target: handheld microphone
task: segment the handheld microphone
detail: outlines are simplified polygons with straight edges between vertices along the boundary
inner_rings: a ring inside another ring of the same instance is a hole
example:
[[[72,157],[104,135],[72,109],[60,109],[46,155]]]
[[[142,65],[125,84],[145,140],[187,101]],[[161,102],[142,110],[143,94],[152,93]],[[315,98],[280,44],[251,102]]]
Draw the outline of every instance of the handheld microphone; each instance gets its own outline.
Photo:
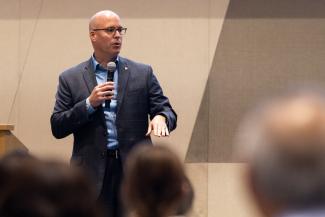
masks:
[[[108,62],[107,65],[107,82],[115,80],[114,79],[114,73],[116,69],[116,63],[114,62]],[[106,100],[105,103],[105,107],[108,108],[109,108],[110,102],[110,100]]]

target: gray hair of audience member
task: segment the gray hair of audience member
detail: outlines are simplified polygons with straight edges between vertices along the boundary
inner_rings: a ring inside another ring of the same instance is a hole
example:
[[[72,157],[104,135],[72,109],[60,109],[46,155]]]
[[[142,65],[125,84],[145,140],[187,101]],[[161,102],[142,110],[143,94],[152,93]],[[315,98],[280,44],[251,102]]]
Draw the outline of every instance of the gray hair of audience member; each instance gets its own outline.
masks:
[[[238,135],[236,138],[236,156],[248,163],[248,168],[247,173],[250,187],[254,194],[260,196],[259,198],[278,207],[295,208],[302,208],[312,206],[325,206],[325,102],[324,93],[318,90],[302,90],[291,92],[284,96],[276,98],[265,103],[249,115],[247,117],[240,126]]]
[[[14,153],[4,157],[0,161],[0,216],[7,217],[69,217],[73,216],[84,217],[97,217],[102,215],[97,203],[96,193],[91,184],[82,171],[76,168],[73,168],[64,163],[48,160],[40,160],[27,154]]]
[[[176,154],[166,147],[162,146],[141,146],[131,153],[127,160],[124,181],[122,187],[122,192],[126,207],[130,212],[140,217],[163,217],[173,215],[180,211],[185,212],[189,210],[188,203],[186,208],[183,207],[184,185],[191,188],[190,183],[185,181],[185,175],[183,165]]]

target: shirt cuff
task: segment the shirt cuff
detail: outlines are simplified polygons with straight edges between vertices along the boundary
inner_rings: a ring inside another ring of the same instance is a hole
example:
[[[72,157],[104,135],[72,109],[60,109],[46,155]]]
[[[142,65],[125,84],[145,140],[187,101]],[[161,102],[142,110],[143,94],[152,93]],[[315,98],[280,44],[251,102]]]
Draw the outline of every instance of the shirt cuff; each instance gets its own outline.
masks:
[[[90,103],[89,98],[89,96],[86,100],[86,107],[88,114],[91,114],[95,112],[97,110],[95,109],[94,109]]]

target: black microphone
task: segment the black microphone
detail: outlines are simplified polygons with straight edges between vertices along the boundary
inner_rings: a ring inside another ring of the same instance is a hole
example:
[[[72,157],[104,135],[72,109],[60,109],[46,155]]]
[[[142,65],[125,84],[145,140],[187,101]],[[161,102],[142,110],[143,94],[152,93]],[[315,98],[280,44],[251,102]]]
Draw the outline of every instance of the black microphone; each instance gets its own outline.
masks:
[[[116,69],[116,63],[114,62],[108,62],[107,65],[107,82],[115,80],[114,79],[114,73]],[[108,108],[109,108],[110,102],[112,100],[106,100],[105,103],[105,107]]]

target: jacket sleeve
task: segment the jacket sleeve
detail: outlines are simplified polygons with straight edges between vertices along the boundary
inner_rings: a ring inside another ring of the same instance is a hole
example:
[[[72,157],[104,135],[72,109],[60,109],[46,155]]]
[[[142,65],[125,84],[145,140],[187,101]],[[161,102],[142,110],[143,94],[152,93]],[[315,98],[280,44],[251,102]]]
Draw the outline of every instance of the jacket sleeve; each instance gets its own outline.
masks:
[[[154,118],[154,116],[159,115],[163,115],[166,119],[168,128],[170,132],[176,128],[177,124],[177,115],[175,111],[173,109],[170,103],[168,98],[164,95],[161,87],[156,77],[153,72],[151,67],[149,66],[148,82],[149,94],[149,101],[150,119]]]
[[[58,89],[56,95],[56,100],[53,112],[51,116],[51,128],[53,136],[57,138],[63,138],[74,132],[79,129],[82,125],[88,121],[88,116],[86,104],[86,99],[78,102],[74,102],[73,97],[73,91],[79,91],[77,90],[72,90],[72,88],[66,80],[65,75],[64,77],[62,73],[59,78],[59,82]]]

